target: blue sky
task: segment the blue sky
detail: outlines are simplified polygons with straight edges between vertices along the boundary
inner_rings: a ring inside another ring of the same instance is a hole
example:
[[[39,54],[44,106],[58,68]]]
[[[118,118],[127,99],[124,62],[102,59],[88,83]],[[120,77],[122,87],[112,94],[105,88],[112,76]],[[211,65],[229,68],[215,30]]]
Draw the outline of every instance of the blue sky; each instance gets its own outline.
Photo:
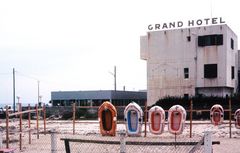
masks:
[[[31,0],[8,0],[10,1],[0,1],[0,103],[12,103],[12,68],[16,68],[16,96],[21,96],[21,102],[25,104],[30,103],[35,103],[37,100],[37,80],[40,80],[40,94],[45,102],[50,101],[50,91],[89,90],[98,90],[113,89],[113,76],[108,72],[112,72],[115,64],[117,67],[117,89],[122,90],[125,85],[127,90],[141,90],[147,88],[146,75],[146,62],[140,59],[140,36],[146,34],[148,25],[151,24],[182,20],[199,19],[213,17],[222,17],[238,36],[240,32],[240,21],[237,15],[239,7],[237,0],[203,0],[199,1],[189,0],[172,0],[166,1],[152,0],[138,1],[122,0],[120,1],[108,0],[69,1],[65,0],[43,0],[39,1]]]

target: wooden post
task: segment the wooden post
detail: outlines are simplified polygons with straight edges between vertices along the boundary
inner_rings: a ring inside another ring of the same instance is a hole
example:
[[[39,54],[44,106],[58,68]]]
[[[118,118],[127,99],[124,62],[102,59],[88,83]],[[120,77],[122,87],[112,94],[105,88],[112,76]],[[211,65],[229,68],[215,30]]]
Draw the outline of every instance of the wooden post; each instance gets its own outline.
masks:
[[[192,108],[193,110],[192,98],[190,101],[190,138],[192,138]]]
[[[73,103],[73,136],[75,133],[75,119],[76,107],[76,103]]]
[[[0,129],[0,149],[3,148],[3,138],[2,135],[3,137],[2,128],[0,128]]]
[[[175,146],[174,144],[176,150],[176,132],[175,134]]]
[[[44,103],[43,108],[43,114],[44,128],[44,135],[46,135],[46,107]]]
[[[6,148],[9,148],[9,117],[8,106],[6,109]]]
[[[29,144],[31,144],[31,112],[29,112],[28,113],[28,121],[29,135]],[[31,107],[30,108],[30,104],[28,104],[28,110],[30,111]]]
[[[231,130],[231,123],[232,125],[231,121],[232,117],[231,119],[232,115],[232,111],[231,104],[231,98],[229,98],[229,133],[230,139],[232,137]]]
[[[22,114],[23,113],[19,114],[19,119],[20,117],[19,122],[19,133],[20,131],[19,138],[19,146],[21,151],[22,149]],[[21,103],[18,104],[19,108],[18,111],[21,112],[22,112],[22,108]]]
[[[38,104],[34,105],[36,106],[36,124],[37,128],[36,126],[37,130],[37,139],[39,139],[39,125],[38,112]]]
[[[144,137],[148,136],[147,135],[147,101],[145,101],[145,109],[144,113],[145,111],[144,116],[145,130]]]

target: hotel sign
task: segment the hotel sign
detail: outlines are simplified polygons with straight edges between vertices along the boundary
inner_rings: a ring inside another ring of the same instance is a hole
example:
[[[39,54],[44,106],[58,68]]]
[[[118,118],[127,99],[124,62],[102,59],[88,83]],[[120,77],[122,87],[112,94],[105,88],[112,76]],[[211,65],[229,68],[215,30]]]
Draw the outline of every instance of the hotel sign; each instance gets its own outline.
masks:
[[[148,30],[152,31],[155,30],[164,30],[176,28],[189,27],[193,27],[200,26],[209,25],[224,24],[226,22],[222,20],[222,17],[215,17],[213,18],[209,18],[194,20],[188,20],[187,22],[179,21],[175,22],[171,22],[159,24],[152,24],[148,25]]]

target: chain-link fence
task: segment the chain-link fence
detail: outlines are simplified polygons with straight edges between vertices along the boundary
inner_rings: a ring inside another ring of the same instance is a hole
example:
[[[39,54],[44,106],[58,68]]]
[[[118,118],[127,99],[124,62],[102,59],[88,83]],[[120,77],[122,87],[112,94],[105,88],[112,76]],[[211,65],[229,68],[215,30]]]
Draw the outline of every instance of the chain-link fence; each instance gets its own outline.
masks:
[[[29,136],[29,130],[26,121],[23,121],[23,130],[21,138],[22,138],[21,143],[22,146],[20,150],[20,135],[19,130],[17,125],[18,121],[17,119],[10,121],[9,130],[9,148],[15,149],[15,153],[21,152],[42,153],[46,153],[50,152],[55,153],[66,153],[64,152],[79,153],[83,152],[86,153],[100,153],[125,152],[129,153],[134,152],[167,152],[171,153],[178,152],[204,152],[204,147],[202,144],[203,138],[203,134],[199,135],[193,134],[193,138],[190,138],[188,133],[189,127],[186,127],[186,132],[181,135],[177,136],[168,133],[166,128],[164,133],[160,135],[154,135],[147,131],[147,135],[148,136],[144,137],[144,133],[139,137],[128,137],[124,131],[125,129],[125,124],[118,124],[118,129],[117,133],[115,137],[105,136],[100,135],[99,130],[99,125],[96,121],[94,122],[77,122],[75,134],[73,136],[71,121],[47,121],[47,132],[48,133],[44,134],[43,124],[39,123],[39,136],[34,123],[30,131],[31,131]],[[2,126],[2,136],[3,142],[2,146],[5,147],[6,146],[5,131],[4,126]]]
[[[15,151],[16,153],[20,152],[43,153],[51,152],[54,153],[69,153],[67,152],[76,153],[103,153],[124,152],[128,153],[135,152],[154,152],[178,153],[176,152],[186,153],[190,152],[195,147],[196,147],[201,140],[201,138],[178,138],[177,142],[173,137],[168,138],[154,137],[130,137],[124,136],[123,138],[119,135],[114,137],[102,136],[97,134],[91,135],[77,135],[57,133],[49,133],[45,135],[41,133],[38,140],[36,136],[32,138],[31,144],[28,144],[28,137],[23,137],[22,144],[23,146],[21,151],[19,148],[19,141],[16,139],[11,139],[16,141],[10,141],[10,148],[16,149]],[[203,152],[203,147],[202,142],[201,145],[194,150],[194,152]]]
[[[43,137],[47,137],[47,134],[44,134],[44,131],[42,126],[41,133],[37,129],[36,120],[31,120],[29,123],[28,120],[22,120],[20,124],[20,118],[11,118],[10,120],[9,118],[8,126],[6,126],[6,124],[5,120],[0,120],[0,126],[1,130],[0,135],[0,148],[7,148],[14,149],[16,153],[17,152],[23,152],[26,150],[33,149],[32,147],[36,144],[40,143],[42,138]],[[44,121],[39,121],[39,123],[43,122]],[[31,124],[30,128],[29,125],[29,124]],[[23,124],[20,126],[18,125]],[[8,131],[8,132],[5,131],[9,130]],[[43,146],[44,147],[45,143]],[[21,131],[20,129],[21,127]]]
[[[86,136],[80,135],[82,136],[72,137],[68,137],[62,138],[62,140],[68,141],[69,145],[69,150],[66,150],[66,152],[79,153],[85,153],[100,152],[104,153],[121,152],[125,152],[129,153],[134,152],[156,152],[154,153],[160,152],[173,153],[178,152],[187,153],[191,151],[199,142],[202,144],[201,142],[201,138],[191,138],[193,139],[185,138],[181,138],[175,142],[175,138],[171,137],[167,138],[155,137],[129,137],[117,135],[116,137],[105,137],[94,135],[90,136]],[[197,152],[203,152],[203,146],[201,145],[193,151]]]

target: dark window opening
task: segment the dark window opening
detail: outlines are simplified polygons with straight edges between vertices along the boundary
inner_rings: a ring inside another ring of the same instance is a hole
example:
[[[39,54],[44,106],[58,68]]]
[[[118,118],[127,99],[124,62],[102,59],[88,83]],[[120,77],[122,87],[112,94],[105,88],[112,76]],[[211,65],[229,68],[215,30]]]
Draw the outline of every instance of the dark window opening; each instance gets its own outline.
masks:
[[[231,37],[231,49],[234,49],[234,41]]]
[[[217,76],[217,64],[205,64],[204,67],[204,78],[216,78]]]
[[[216,35],[216,45],[223,45],[223,35]]]
[[[232,66],[231,69],[231,78],[234,79],[235,78],[234,71],[235,73],[234,69],[234,66]]]
[[[222,34],[218,35],[216,34],[214,35],[210,35],[198,36],[198,46],[204,47],[205,46],[219,45],[223,45],[223,36]]]
[[[184,79],[190,78],[189,77],[189,69],[188,68],[184,68]]]
[[[189,94],[184,94],[184,99],[188,100],[189,98]]]
[[[191,40],[191,36],[187,36],[187,41],[190,42]]]

